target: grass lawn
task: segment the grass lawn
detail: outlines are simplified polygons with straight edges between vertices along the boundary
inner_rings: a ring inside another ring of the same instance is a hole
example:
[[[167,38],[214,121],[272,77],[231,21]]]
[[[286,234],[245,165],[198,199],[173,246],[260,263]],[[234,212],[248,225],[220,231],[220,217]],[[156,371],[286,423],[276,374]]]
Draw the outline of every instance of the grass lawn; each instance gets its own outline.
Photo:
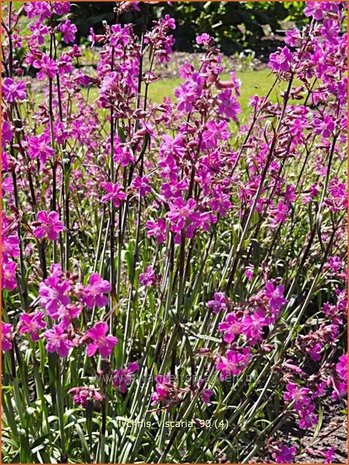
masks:
[[[266,96],[274,82],[276,76],[271,73],[269,69],[265,69],[257,71],[255,70],[241,72],[237,72],[237,78],[241,81],[239,102],[241,106],[242,112],[240,119],[244,120],[244,113],[247,117],[250,113],[249,98],[255,95],[262,96]],[[181,83],[183,79],[175,78],[167,78],[156,81],[149,86],[148,94],[151,101],[155,103],[161,103],[164,97],[169,97],[174,98],[174,91]],[[287,85],[287,81],[282,81],[275,86],[269,98],[272,102],[276,103],[280,97],[280,92],[286,89]],[[98,90],[93,86],[89,91],[89,103],[98,97]],[[224,74],[220,77],[224,80],[229,80],[229,74]],[[301,104],[302,100],[294,101],[290,102],[294,104]],[[86,88],[83,92],[87,94]],[[297,85],[302,85],[299,81]],[[144,87],[141,92],[144,93]]]
[[[236,73],[237,77],[241,82],[239,102],[241,106],[242,114],[240,116],[240,120],[244,120],[244,113],[247,117],[250,112],[249,98],[255,95],[261,97],[267,95],[275,80],[275,76],[268,68],[257,71],[255,70],[239,72]],[[149,95],[153,102],[157,103],[161,103],[164,97],[174,97],[174,90],[183,81],[180,79],[162,79],[155,82],[149,87]],[[281,92],[287,89],[287,81],[277,82],[268,99],[275,103],[281,100]],[[297,105],[302,104],[303,100],[292,100],[291,98],[290,103]],[[222,80],[229,80],[230,78],[228,74],[223,74],[221,77]],[[303,84],[296,79],[295,84],[300,86]]]
[[[242,72],[238,72],[237,75],[241,82],[240,94],[241,94],[239,99],[242,110],[244,113],[249,107],[249,98],[254,95],[262,96],[267,94],[274,81],[275,78],[272,74],[269,69],[256,71],[254,70]],[[160,103],[164,97],[174,97],[174,89],[181,83],[181,79],[162,79],[152,84],[149,89],[149,95],[152,100],[157,103]],[[272,101],[276,101],[276,97],[278,93],[277,87],[275,87],[271,96]],[[229,80],[229,75],[223,75],[222,80]]]

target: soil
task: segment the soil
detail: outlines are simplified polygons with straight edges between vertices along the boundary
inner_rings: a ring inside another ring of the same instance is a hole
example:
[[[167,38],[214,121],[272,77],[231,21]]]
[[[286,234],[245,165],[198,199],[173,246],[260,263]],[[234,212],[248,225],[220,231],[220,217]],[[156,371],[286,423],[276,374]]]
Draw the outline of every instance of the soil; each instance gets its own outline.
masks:
[[[347,418],[343,411],[346,407],[344,400],[339,403],[329,399],[324,404],[324,412],[323,425],[315,439],[313,439],[313,432],[304,432],[301,430],[297,431],[300,436],[303,452],[299,453],[295,458],[295,463],[325,463],[325,459],[319,454],[319,449],[325,449],[334,448],[334,454],[333,463],[348,463],[347,423]]]
[[[323,452],[333,447],[334,453],[331,463],[348,464],[348,446],[347,429],[346,402],[344,399],[337,401],[329,399],[323,399],[321,403],[324,409],[322,425],[317,435],[315,435],[314,430],[308,431],[303,430],[298,427],[295,420],[291,420],[282,426],[279,437],[286,445],[299,445],[298,453],[294,457],[294,463],[298,464],[302,463],[313,464],[327,463]],[[250,463],[269,463],[274,462],[269,454],[266,454],[253,458]]]

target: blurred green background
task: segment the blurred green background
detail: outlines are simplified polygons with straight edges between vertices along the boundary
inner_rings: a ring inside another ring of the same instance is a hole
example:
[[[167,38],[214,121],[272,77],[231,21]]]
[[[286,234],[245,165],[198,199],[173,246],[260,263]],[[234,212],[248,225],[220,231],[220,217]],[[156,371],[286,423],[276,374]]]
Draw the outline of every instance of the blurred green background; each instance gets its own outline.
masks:
[[[283,35],[283,30],[293,24],[301,25],[306,19],[303,14],[304,2],[281,2],[277,1],[259,2],[192,2],[160,2],[152,4],[139,3],[140,11],[133,11],[123,14],[121,18],[121,22],[134,22],[140,31],[146,17],[148,23],[168,13],[176,19],[177,29],[173,32],[176,40],[175,50],[189,52],[194,51],[195,35],[206,32],[214,37],[221,51],[227,54],[243,53],[247,54],[253,51],[260,60],[266,61],[270,52],[276,49],[279,44],[278,36]],[[78,27],[80,40],[88,37],[90,27],[94,28],[97,33],[101,31],[101,22],[104,20],[111,23],[114,19],[114,2],[85,2],[76,4],[72,9],[74,20]]]

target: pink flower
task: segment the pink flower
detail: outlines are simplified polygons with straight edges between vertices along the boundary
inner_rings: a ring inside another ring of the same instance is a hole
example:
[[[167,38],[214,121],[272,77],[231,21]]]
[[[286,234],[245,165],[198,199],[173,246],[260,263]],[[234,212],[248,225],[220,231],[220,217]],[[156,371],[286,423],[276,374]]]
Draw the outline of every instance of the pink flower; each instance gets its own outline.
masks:
[[[249,362],[251,357],[250,350],[249,348],[244,348],[239,351],[235,349],[229,350],[227,351],[225,356],[221,356],[217,358],[216,364],[216,368],[219,373],[219,377],[221,381],[224,381],[231,376],[235,376],[238,375],[245,369]]]
[[[28,45],[33,47],[33,48],[38,45],[44,45],[45,41],[45,37],[49,34],[50,30],[47,25],[38,23],[34,23],[29,25],[29,28],[31,32]]]
[[[57,325],[48,330],[43,334],[47,342],[46,346],[46,350],[51,353],[57,353],[61,357],[67,357],[70,350],[74,345],[73,341],[70,339],[68,334],[65,329],[62,325]]]
[[[203,88],[204,81],[204,77],[199,74],[201,73],[194,72],[185,82],[175,89],[175,95],[178,99],[178,103],[177,107],[179,112],[188,113],[192,111],[195,101],[201,97]]]
[[[228,299],[224,293],[220,292],[215,292],[213,300],[208,301],[207,305],[209,309],[213,311],[216,314],[222,311],[224,311],[228,309]]]
[[[16,264],[15,262],[8,260],[10,261],[3,261],[2,266],[2,283],[3,289],[7,289],[7,290],[11,291],[15,290],[17,286],[16,273]]]
[[[70,9],[70,2],[67,0],[62,0],[64,1],[54,2],[53,5],[53,10],[55,13],[56,14],[60,16],[65,14],[69,13]]]
[[[338,361],[335,367],[336,372],[339,376],[344,382],[347,382],[348,378],[348,356],[347,354],[343,354],[343,355],[339,357]]]
[[[105,203],[109,201],[113,202],[114,207],[119,207],[124,200],[126,199],[126,195],[123,191],[122,187],[118,184],[113,184],[109,182],[107,182],[103,184],[103,188],[107,191],[107,194],[102,197],[101,201]]]
[[[33,67],[40,70],[37,75],[38,80],[39,79],[44,79],[45,77],[46,76],[52,79],[57,75],[58,69],[57,63],[46,54],[42,54],[44,55],[39,59],[35,60],[33,63]]]
[[[44,316],[42,312],[38,311],[32,314],[24,313],[20,315],[19,324],[19,331],[22,335],[28,333],[33,341],[39,341],[39,331],[46,328],[47,324],[43,319]]]
[[[219,104],[219,112],[225,117],[233,120],[233,121],[237,122],[237,116],[241,111],[240,106],[236,99],[233,95],[232,89],[228,88],[220,92],[218,96]]]
[[[40,240],[46,238],[53,241],[58,239],[60,232],[64,231],[64,226],[63,222],[59,218],[59,214],[54,211],[49,212],[45,211],[39,211],[36,216],[36,222],[32,225],[36,225],[35,226],[33,231],[34,237]]]
[[[69,322],[74,319],[78,317],[81,313],[83,309],[83,308],[82,304],[78,303],[70,303],[60,309],[60,315],[62,318],[62,320]]]
[[[288,47],[284,47],[276,52],[271,54],[269,58],[269,67],[275,71],[277,72],[280,71],[285,72],[289,71],[293,60],[293,56],[291,52]]]
[[[291,185],[287,185],[284,193],[285,201],[288,203],[294,202],[296,200],[295,187],[296,186]]]
[[[114,161],[120,164],[124,167],[129,165],[130,164],[134,163],[135,159],[130,148],[129,149],[126,145],[120,144],[115,147]]]
[[[62,23],[61,24],[59,28],[60,32],[62,32],[63,36],[63,41],[68,44],[68,43],[76,41],[75,40],[75,35],[77,31],[77,28],[75,24],[71,23],[71,20],[67,20]]]
[[[328,115],[325,114],[320,120],[320,118],[316,118],[313,123],[314,124],[315,132],[316,134],[320,134],[325,138],[329,139],[332,135],[334,130],[335,130],[336,126],[335,122],[332,116]]]
[[[311,402],[310,395],[310,391],[308,388],[300,387],[296,384],[290,381],[286,386],[286,390],[284,394],[284,400],[290,402],[294,402],[294,408],[297,410],[301,410]]]
[[[19,242],[18,235],[16,234],[10,234],[12,235],[7,235],[2,238],[2,254],[3,260],[7,260],[11,258],[15,258],[19,256],[20,254]]]
[[[333,5],[332,2],[316,2],[308,1],[304,10],[304,15],[308,17],[311,16],[317,21],[320,21],[324,19],[329,11],[338,11],[338,6],[335,1]]]
[[[8,351],[12,349],[12,331],[13,329],[11,324],[2,322],[1,325],[2,345],[2,351],[4,352]]]
[[[51,267],[51,274],[44,282],[40,284],[39,289],[40,303],[45,309],[47,314],[54,319],[59,319],[61,307],[69,304],[71,300],[70,298],[71,284],[63,278],[62,270],[59,264],[56,264]]]
[[[328,384],[326,381],[321,381],[323,382],[319,382],[313,389],[312,395],[312,399],[315,399],[319,397],[323,397],[327,392]]]
[[[45,166],[47,159],[54,157],[55,153],[53,149],[50,145],[50,136],[46,133],[41,134],[41,135],[28,138],[27,142],[28,150],[28,154],[31,159],[39,159],[41,164]]]
[[[219,331],[224,333],[224,334],[223,338],[225,342],[230,343],[234,341],[237,335],[239,335],[241,331],[241,322],[240,320],[234,312],[232,312],[227,314],[223,322],[219,323],[218,327]]]
[[[284,444],[279,444],[277,445],[279,446],[275,447],[275,451],[272,455],[272,456],[276,463],[293,463],[295,454],[296,454],[296,450],[295,446],[289,447]]]
[[[159,166],[161,166],[161,173],[162,177],[169,179],[169,182],[163,182],[161,186],[161,193],[165,198],[166,200],[170,201],[174,198],[180,198],[186,191],[188,187],[188,183],[185,179],[179,182],[177,181],[176,177],[176,173],[178,169],[177,164],[172,164],[170,155],[167,159],[163,159],[163,161],[159,162]]]
[[[100,92],[100,102],[102,107],[107,108],[109,107],[111,101],[115,98],[116,92],[118,88],[118,73],[114,72],[115,71],[110,71],[104,75],[101,81]],[[115,160],[115,153],[114,156],[114,161],[121,162],[120,158],[123,159],[123,152],[119,144],[116,149],[114,146],[114,150],[116,151],[117,160]],[[119,138],[116,138],[114,145],[115,147],[115,143],[120,144]],[[107,146],[110,148],[110,145]]]
[[[147,266],[145,272],[140,274],[139,277],[139,279],[140,283],[148,287],[154,285],[156,281],[156,276],[154,271],[152,267],[151,266]]]
[[[147,230],[147,236],[150,237],[154,237],[158,243],[162,243],[165,242],[166,236],[166,221],[162,218],[161,218],[156,221],[149,220],[146,224]]]
[[[201,398],[204,403],[209,404],[211,403],[211,397],[213,396],[214,392],[210,389],[203,389],[201,393]]]
[[[69,74],[71,74],[74,70],[74,68],[72,64],[72,57],[66,53],[63,53],[60,57],[58,63],[58,71],[60,75]],[[54,129],[58,129],[57,126],[57,122]],[[78,75],[76,78],[77,82],[79,80]]]
[[[253,277],[254,274],[252,265],[248,266],[247,266],[244,272],[244,274],[246,277],[248,281],[252,281]]]
[[[85,286],[82,292],[82,300],[90,310],[96,305],[98,307],[104,307],[108,302],[108,298],[105,294],[110,293],[111,289],[110,283],[102,278],[98,273],[93,273],[89,279],[89,285]]]
[[[257,308],[255,311],[247,315],[245,315],[242,321],[242,327],[241,331],[245,336],[247,340],[253,344],[263,339],[263,328],[269,325],[265,317],[265,312]]]
[[[340,397],[344,397],[347,393],[348,389],[348,381],[346,380],[342,381],[344,380],[337,379],[339,378],[335,376],[330,379],[331,383],[332,382],[334,390],[331,396],[333,400],[336,400],[340,398]]]
[[[180,233],[186,226],[189,222],[193,227],[200,226],[200,214],[195,211],[197,205],[195,199],[190,199],[186,202],[181,198],[176,198],[170,205],[170,210],[167,214],[167,218],[169,219],[171,226],[171,230],[176,233]]]
[[[205,33],[202,34],[197,36],[196,38],[196,42],[199,46],[200,45],[208,46],[212,39],[212,38],[209,34]]]
[[[336,212],[347,209],[348,201],[348,196],[346,184],[341,182],[337,177],[333,177],[330,182],[329,187],[329,194],[325,201],[325,204],[328,205],[331,211]]]
[[[14,135],[13,129],[10,123],[7,121],[3,119],[2,124],[2,146],[5,147],[5,145],[13,139],[13,135]],[[4,166],[4,162],[3,165],[3,169],[7,169]],[[5,153],[3,153],[3,156],[5,156]]]
[[[335,451],[335,446],[334,448],[333,446],[324,451],[324,453],[325,463],[330,464],[330,463],[334,463]]]
[[[204,131],[202,135],[202,139],[205,147],[212,148],[216,148],[220,141],[226,140],[230,137],[230,133],[228,129],[228,125],[226,121],[222,121],[218,122],[213,121],[209,121],[206,125],[206,129]]]
[[[93,404],[98,403],[102,401],[104,397],[96,388],[92,387],[75,387],[68,391],[73,397],[73,402],[78,405],[80,405],[85,408],[91,403]]]
[[[140,196],[144,197],[145,196],[151,192],[151,188],[149,183],[149,179],[145,176],[141,177],[137,176],[132,183],[132,187],[140,193]]]
[[[87,356],[92,357],[98,350],[102,357],[106,357],[110,356],[114,348],[117,344],[118,340],[115,336],[109,335],[107,337],[108,327],[107,322],[97,322],[92,328],[87,331],[86,336],[90,341],[87,345]]]
[[[297,383],[290,382],[286,386],[286,390],[284,393],[284,399],[286,402],[293,403],[293,406],[298,415],[298,424],[301,429],[308,429],[312,428],[316,424],[318,420],[317,415],[314,414],[315,407],[312,403],[312,394],[309,388],[301,387],[296,384]]]
[[[127,391],[127,387],[131,384],[133,377],[132,375],[137,371],[139,370],[139,366],[138,362],[134,362],[129,364],[126,368],[122,369],[115,370],[113,373],[113,385],[119,392],[124,393]]]
[[[161,19],[160,23],[162,28],[166,29],[165,30],[169,29],[174,30],[176,29],[176,26],[175,19],[167,14],[162,18]]]
[[[309,404],[297,412],[299,416],[299,419],[298,424],[301,429],[310,429],[316,425],[318,421],[318,419],[317,415],[313,413],[315,409],[315,407],[313,404]]]
[[[140,11],[139,3],[141,3],[138,1],[132,0],[123,3],[125,11],[127,11],[132,10],[132,9],[136,11]]]
[[[5,78],[2,82],[2,94],[5,100],[10,103],[13,103],[17,101],[21,101],[25,100],[26,96],[26,84],[22,81],[15,82],[10,78]]]
[[[276,207],[272,208],[270,212],[271,224],[271,228],[276,228],[279,224],[283,224],[286,221],[289,210],[289,204],[283,201],[279,201]]]
[[[320,361],[321,359],[321,353],[323,348],[323,344],[319,343],[315,343],[308,348],[309,347],[305,347],[305,350],[311,358],[312,360],[316,361]]]
[[[282,306],[286,303],[286,299],[284,297],[284,286],[280,285],[276,286],[275,287],[272,281],[268,281],[265,285],[265,295],[269,300],[269,305],[272,311],[274,312],[277,316]]]
[[[170,399],[172,388],[173,390],[173,384],[171,381],[171,374],[169,373],[164,376],[165,375],[157,375],[155,378],[156,384],[155,388],[155,392],[152,393],[151,398],[152,402],[151,405],[154,405],[159,402],[165,402]]]
[[[171,185],[174,184],[176,188],[176,192],[180,191],[179,186],[185,188],[187,184],[185,180],[178,184],[177,177],[178,167],[176,162],[174,158],[171,154],[167,154],[167,150],[165,155],[167,156],[163,155],[157,165],[160,167],[162,177],[166,179],[170,180],[171,184],[170,184],[168,189],[165,190],[170,191]],[[167,147],[167,146],[171,147],[171,144],[166,143],[164,149],[162,146],[161,150],[166,150]],[[165,196],[169,199],[170,197]],[[162,190],[163,193],[163,187]]]
[[[24,9],[27,14],[28,18],[32,19],[33,18],[38,17],[40,21],[44,21],[47,18],[51,17],[51,6],[49,2],[42,2],[37,1],[33,2],[26,2],[24,5]]]
[[[344,264],[343,260],[339,259],[341,258],[337,256],[332,256],[328,257],[328,259],[326,265],[325,263],[324,269],[330,269],[333,273],[337,273],[344,268]]]
[[[169,29],[176,29],[175,20],[168,15],[166,15],[154,24],[152,32],[147,34],[145,40],[146,43],[152,43],[156,50],[155,57],[157,62],[161,63],[169,61],[172,50],[172,46],[174,42],[173,36],[167,34]]]

